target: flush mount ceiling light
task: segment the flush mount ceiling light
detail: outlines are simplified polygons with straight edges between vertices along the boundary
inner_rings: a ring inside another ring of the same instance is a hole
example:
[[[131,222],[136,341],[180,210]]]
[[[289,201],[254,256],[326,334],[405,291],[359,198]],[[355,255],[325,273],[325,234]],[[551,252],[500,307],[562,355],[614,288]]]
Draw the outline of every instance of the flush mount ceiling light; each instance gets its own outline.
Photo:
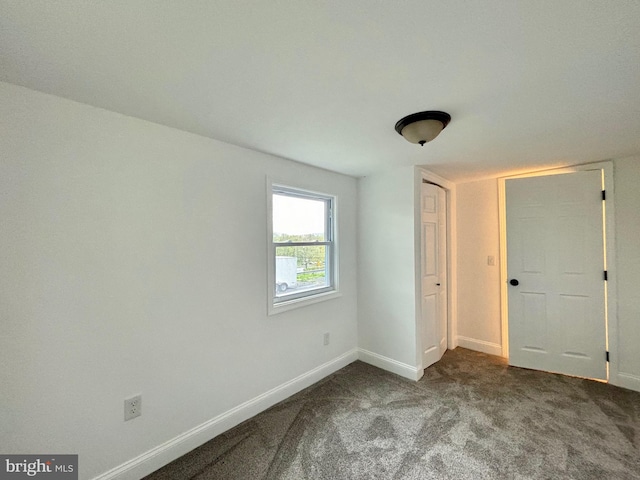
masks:
[[[409,115],[398,121],[395,126],[395,130],[408,141],[422,146],[426,143],[432,140],[447,126],[452,117],[447,113],[439,111],[426,111]]]

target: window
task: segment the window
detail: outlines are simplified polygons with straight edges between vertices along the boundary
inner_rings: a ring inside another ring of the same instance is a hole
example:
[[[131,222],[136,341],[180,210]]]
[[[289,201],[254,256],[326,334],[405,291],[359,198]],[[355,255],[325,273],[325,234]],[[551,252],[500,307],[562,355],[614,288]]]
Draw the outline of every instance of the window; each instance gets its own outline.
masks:
[[[271,231],[269,286],[272,296],[271,307],[281,307],[287,305],[306,303],[313,297],[315,301],[336,292],[336,273],[335,262],[336,254],[334,217],[335,197],[328,195],[277,185],[271,185]]]

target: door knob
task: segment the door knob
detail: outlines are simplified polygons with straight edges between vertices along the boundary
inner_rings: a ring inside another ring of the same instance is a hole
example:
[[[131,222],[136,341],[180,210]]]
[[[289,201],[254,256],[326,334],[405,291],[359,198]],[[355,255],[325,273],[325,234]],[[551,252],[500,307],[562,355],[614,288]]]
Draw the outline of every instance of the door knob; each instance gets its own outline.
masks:
[[[515,286],[519,285],[519,281],[516,279],[512,279],[508,282],[513,286]]]
[[[440,286],[441,284],[440,283],[436,283],[436,286]]]

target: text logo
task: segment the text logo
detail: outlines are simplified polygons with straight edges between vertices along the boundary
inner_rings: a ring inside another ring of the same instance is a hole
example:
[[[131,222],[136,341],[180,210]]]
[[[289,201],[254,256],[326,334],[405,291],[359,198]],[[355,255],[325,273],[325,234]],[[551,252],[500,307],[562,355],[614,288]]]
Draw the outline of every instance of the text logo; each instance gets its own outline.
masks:
[[[49,480],[78,480],[78,455],[62,454],[64,455],[0,455],[0,480],[36,479]]]

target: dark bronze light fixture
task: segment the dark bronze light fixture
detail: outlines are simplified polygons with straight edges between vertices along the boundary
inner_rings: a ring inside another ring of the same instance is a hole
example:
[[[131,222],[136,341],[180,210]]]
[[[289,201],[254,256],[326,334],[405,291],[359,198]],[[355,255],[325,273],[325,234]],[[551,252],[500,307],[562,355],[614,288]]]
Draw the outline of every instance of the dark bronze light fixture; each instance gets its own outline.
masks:
[[[395,126],[395,130],[408,141],[422,146],[426,143],[432,140],[449,124],[451,117],[448,113],[439,111],[426,111],[422,112],[416,113],[407,116],[398,121]]]

